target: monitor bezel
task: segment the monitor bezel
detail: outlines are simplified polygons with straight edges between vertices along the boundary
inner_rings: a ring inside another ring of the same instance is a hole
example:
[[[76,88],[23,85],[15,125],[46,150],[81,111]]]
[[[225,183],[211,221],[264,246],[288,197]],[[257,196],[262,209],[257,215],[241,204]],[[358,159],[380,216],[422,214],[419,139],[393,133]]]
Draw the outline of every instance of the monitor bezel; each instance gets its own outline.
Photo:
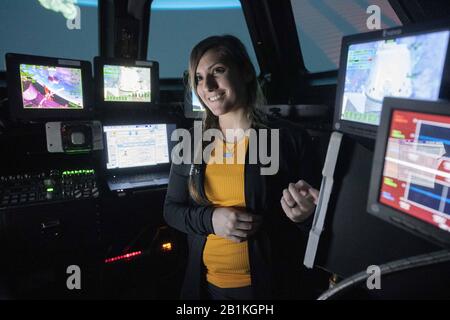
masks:
[[[383,174],[384,166],[384,160],[388,141],[392,115],[395,110],[399,110],[439,115],[450,116],[450,102],[437,101],[413,100],[388,97],[384,99],[380,125],[377,136],[373,160],[368,200],[367,205],[367,211],[371,214],[407,231],[422,237],[438,245],[448,248],[450,248],[450,232],[446,232],[426,222],[379,202],[379,197]]]
[[[94,58],[94,76],[96,87],[96,101],[100,108],[105,111],[110,110],[145,110],[159,104],[159,64],[157,61],[125,59],[121,58],[107,58],[98,56]],[[151,102],[131,102],[109,101],[104,101],[104,82],[103,67],[106,65],[151,68]]]
[[[144,121],[112,121],[114,122],[102,123],[102,130],[103,139],[105,145],[103,155],[102,157],[103,171],[110,175],[130,174],[137,173],[141,173],[144,171],[149,173],[154,172],[158,172],[170,170],[171,162],[172,164],[171,153],[173,148],[178,141],[171,141],[171,136],[172,132],[176,129],[176,124],[158,121],[154,122]],[[108,156],[108,148],[106,134],[103,127],[115,126],[142,125],[160,125],[165,123],[168,141],[168,150],[169,162],[161,164],[140,166],[136,167],[122,168],[107,168]]]
[[[341,49],[335,104],[335,109],[333,123],[333,128],[341,132],[370,139],[375,139],[378,127],[379,126],[340,119],[342,107],[342,100],[344,92],[348,53],[349,46],[361,43],[392,39],[440,31],[450,31],[450,20],[447,19],[442,21],[418,24],[397,27],[360,34],[346,36],[342,38]],[[445,99],[450,97],[450,93],[448,89],[450,85],[450,41],[449,39],[444,65],[439,95],[439,99]]]
[[[54,120],[87,119],[92,117],[94,109],[92,86],[93,81],[91,63],[88,61],[51,57],[38,56],[13,53],[7,53],[5,57],[7,72],[7,77],[9,104],[9,113],[12,121],[23,122],[40,122]],[[20,65],[22,64],[74,68],[81,69],[83,97],[83,109],[72,110],[64,109],[25,109],[23,106],[22,88],[20,76]]]

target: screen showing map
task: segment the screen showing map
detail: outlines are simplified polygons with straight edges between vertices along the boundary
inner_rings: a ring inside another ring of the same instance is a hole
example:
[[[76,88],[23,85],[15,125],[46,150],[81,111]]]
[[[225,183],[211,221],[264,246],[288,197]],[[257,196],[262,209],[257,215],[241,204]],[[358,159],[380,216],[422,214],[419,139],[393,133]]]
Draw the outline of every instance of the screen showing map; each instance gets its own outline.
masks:
[[[440,31],[423,34],[400,37],[394,39],[368,42],[349,45],[348,50],[344,90],[341,103],[341,120],[351,121],[373,125],[379,124],[383,98],[387,96],[427,100],[438,100],[449,40],[449,31]]]
[[[20,76],[23,107],[25,109],[83,109],[82,73],[81,69],[65,67],[48,66],[25,64],[20,64]]]
[[[386,149],[379,201],[384,204],[440,228],[445,231],[450,232],[450,199],[449,195],[450,179],[450,116],[433,115],[407,111],[395,110],[392,115],[388,141]]]
[[[104,101],[111,102],[151,102],[151,68],[147,67],[136,67],[112,65],[104,65],[103,69],[104,83]]]

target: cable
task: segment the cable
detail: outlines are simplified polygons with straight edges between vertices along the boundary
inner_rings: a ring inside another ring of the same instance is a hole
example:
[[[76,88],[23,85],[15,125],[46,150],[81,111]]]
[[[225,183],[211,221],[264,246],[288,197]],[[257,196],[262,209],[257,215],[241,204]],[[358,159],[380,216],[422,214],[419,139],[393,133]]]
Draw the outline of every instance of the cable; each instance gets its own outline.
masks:
[[[381,275],[386,275],[401,271],[445,262],[450,261],[450,252],[446,250],[440,250],[432,253],[415,256],[393,261],[380,266]],[[319,300],[326,300],[337,295],[350,288],[357,285],[367,279],[369,275],[366,271],[362,271],[340,282],[333,288],[326,291],[316,299]]]

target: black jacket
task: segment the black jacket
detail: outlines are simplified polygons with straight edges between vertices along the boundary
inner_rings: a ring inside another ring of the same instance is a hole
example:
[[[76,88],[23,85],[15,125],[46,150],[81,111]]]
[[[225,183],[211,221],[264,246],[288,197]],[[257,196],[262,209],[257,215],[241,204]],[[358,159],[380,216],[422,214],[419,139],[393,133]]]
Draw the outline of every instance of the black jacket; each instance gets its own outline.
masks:
[[[277,174],[271,176],[259,174],[262,164],[249,164],[247,155],[245,167],[245,200],[247,212],[263,215],[263,222],[259,231],[248,240],[250,266],[252,283],[256,299],[289,298],[295,298],[295,294],[298,290],[299,271],[303,268],[302,260],[305,243],[305,236],[298,230],[308,231],[312,217],[303,223],[296,225],[287,218],[281,207],[282,190],[288,187],[289,182],[296,182],[301,178],[309,182],[317,181],[318,177],[313,150],[310,139],[306,132],[286,122],[270,123],[270,128],[280,128],[280,149],[279,170]],[[210,206],[201,206],[195,203],[189,194],[188,189],[189,174],[193,174],[199,193],[205,197],[203,185],[205,168],[204,164],[193,166],[187,164],[173,165],[171,169],[168,188],[164,206],[164,218],[169,225],[187,234],[188,241],[189,255],[185,277],[181,295],[182,299],[202,299],[202,289],[205,279],[205,268],[202,261],[203,249],[208,235],[213,233],[212,218],[214,207]]]

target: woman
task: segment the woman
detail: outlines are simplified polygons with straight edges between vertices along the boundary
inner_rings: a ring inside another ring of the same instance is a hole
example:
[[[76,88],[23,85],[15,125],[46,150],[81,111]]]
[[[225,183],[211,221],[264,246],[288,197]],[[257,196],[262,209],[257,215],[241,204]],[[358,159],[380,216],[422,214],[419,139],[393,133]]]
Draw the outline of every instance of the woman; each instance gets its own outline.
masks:
[[[312,174],[312,158],[308,157],[309,139],[303,131],[298,131],[295,135],[285,128],[278,128],[279,124],[269,123],[255,110],[260,101],[256,73],[243,44],[232,35],[208,37],[195,46],[191,52],[189,70],[190,85],[199,98],[206,111],[202,130],[215,129],[220,130],[221,138],[214,140],[215,148],[208,159],[204,159],[200,165],[172,164],[164,211],[164,217],[169,225],[187,234],[189,245],[189,258],[181,297],[188,299],[266,299],[279,297],[284,298],[290,297],[292,292],[288,285],[295,283],[291,270],[298,271],[301,266],[300,256],[296,258],[293,269],[293,258],[302,249],[296,249],[297,243],[291,243],[299,233],[294,224],[300,225],[311,217],[319,193],[303,180]],[[260,129],[279,129],[279,136],[269,134],[279,148],[279,153],[272,147],[272,156],[278,156],[279,166],[276,174],[268,175],[260,174],[265,164],[258,160],[256,164],[249,162],[249,146],[255,146],[252,139],[263,138]],[[238,160],[240,154],[237,150],[244,150],[245,164]],[[205,148],[200,148],[193,153],[198,156]],[[216,159],[225,159],[225,165]],[[288,183],[293,177],[297,183]],[[249,134],[252,129],[256,137]]]

